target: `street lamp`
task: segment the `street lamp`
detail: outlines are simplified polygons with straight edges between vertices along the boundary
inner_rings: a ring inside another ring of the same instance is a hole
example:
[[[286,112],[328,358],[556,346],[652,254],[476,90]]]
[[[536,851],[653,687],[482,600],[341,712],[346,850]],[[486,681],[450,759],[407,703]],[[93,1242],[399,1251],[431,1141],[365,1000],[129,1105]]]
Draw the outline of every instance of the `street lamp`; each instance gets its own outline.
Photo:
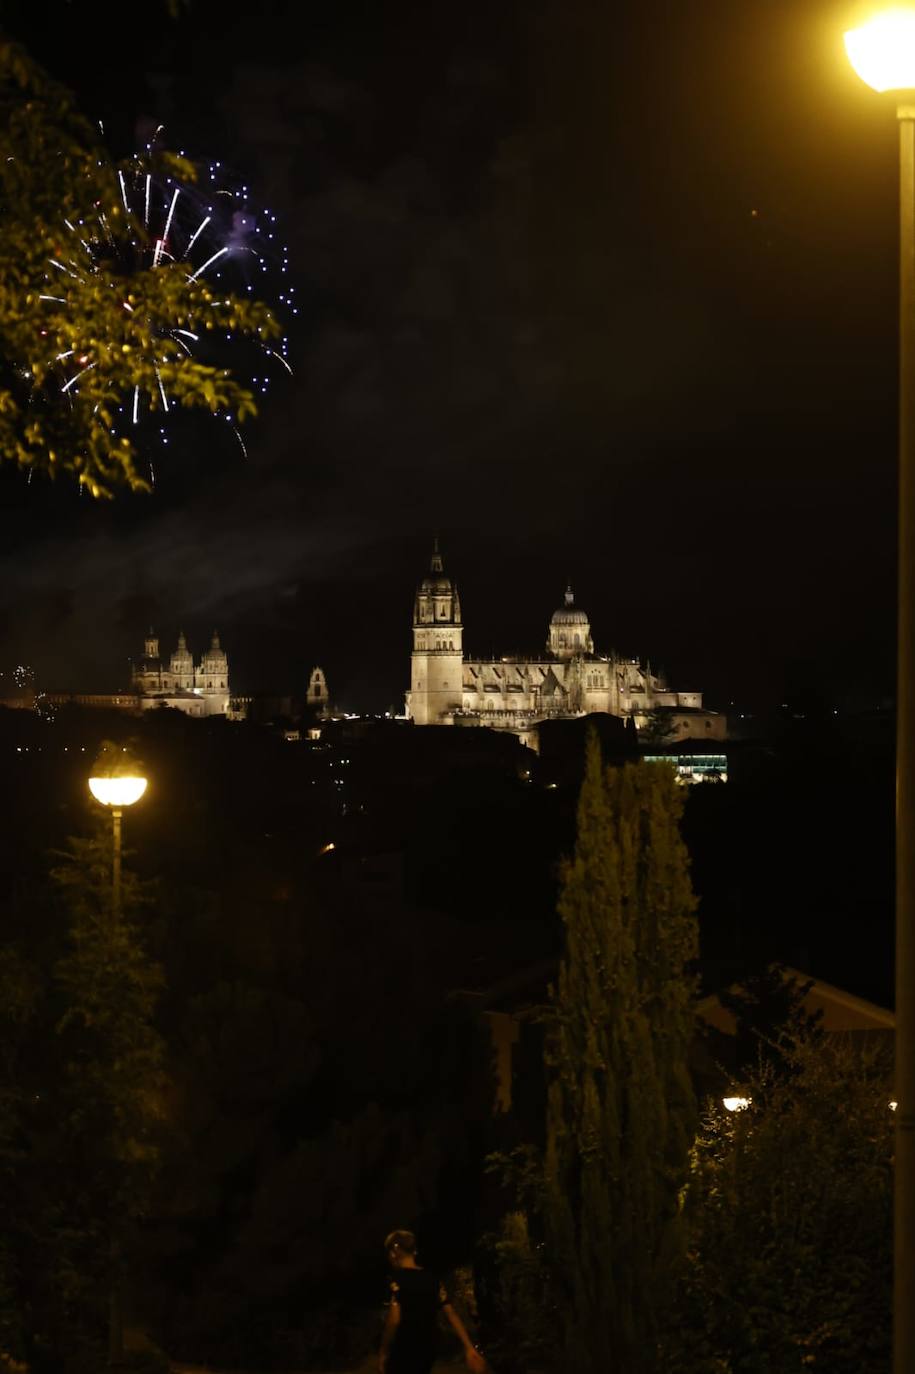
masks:
[[[132,805],[142,797],[147,787],[147,778],[140,776],[100,776],[89,778],[88,783],[91,793],[100,803],[111,808],[113,828],[112,901],[112,922],[117,921],[121,911],[121,823],[123,808]]]
[[[895,1112],[894,1219],[893,1368],[896,1374],[910,1374],[915,1368],[915,8],[889,10],[844,36],[847,53],[856,73],[875,90],[895,96],[900,139],[899,433],[896,797],[896,957]]]

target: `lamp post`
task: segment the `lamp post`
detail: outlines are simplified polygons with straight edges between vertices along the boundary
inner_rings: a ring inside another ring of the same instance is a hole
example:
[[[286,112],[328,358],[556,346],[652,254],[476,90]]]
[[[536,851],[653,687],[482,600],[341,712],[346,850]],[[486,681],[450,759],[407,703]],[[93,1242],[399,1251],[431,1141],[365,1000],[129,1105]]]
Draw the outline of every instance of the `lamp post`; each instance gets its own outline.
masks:
[[[893,1360],[894,1374],[910,1374],[915,1368],[915,8],[891,10],[845,36],[846,51],[857,74],[877,92],[888,92],[895,98],[900,140],[899,415],[896,800],[896,957],[895,1110]]]
[[[132,805],[142,797],[147,787],[147,778],[140,776],[126,775],[122,776],[95,776],[88,779],[89,789],[95,799],[111,809],[113,849],[112,858],[112,893],[110,931],[114,934],[121,915],[121,848],[123,807]],[[109,1295],[108,1344],[108,1366],[117,1366],[123,1362],[123,1329],[120,1284],[117,1272],[119,1249],[116,1235],[112,1233],[110,1240],[111,1257],[114,1275]]]
[[[123,808],[132,805],[142,797],[147,787],[147,778],[139,776],[103,776],[89,778],[88,783],[91,793],[100,803],[111,808],[113,832],[112,890],[112,923],[117,922],[121,913],[121,827]]]

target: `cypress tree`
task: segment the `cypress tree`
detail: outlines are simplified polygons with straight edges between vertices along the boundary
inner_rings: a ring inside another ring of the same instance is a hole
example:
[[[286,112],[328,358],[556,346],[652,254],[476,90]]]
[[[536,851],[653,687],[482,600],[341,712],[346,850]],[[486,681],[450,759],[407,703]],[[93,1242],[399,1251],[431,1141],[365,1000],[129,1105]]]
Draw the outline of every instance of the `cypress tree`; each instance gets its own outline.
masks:
[[[544,1219],[567,1374],[646,1374],[657,1365],[657,1326],[677,1250],[679,1201],[695,1129],[695,1104],[687,1067],[694,983],[689,967],[697,952],[697,926],[686,851],[678,830],[683,798],[667,765],[641,763],[605,770],[596,739],[591,738],[580,799],[575,854],[565,863],[559,908],[566,945],[551,1006],[546,1055],[548,1084]]]

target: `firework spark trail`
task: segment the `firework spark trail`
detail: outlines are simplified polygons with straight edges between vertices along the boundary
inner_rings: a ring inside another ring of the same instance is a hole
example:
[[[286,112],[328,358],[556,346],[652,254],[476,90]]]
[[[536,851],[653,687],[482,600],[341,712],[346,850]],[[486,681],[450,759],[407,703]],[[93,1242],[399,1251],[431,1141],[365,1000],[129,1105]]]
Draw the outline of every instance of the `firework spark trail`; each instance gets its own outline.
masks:
[[[97,363],[93,362],[83,369],[83,371],[74,375],[61,389],[63,393],[68,392],[73,385],[87,372],[95,367]]]
[[[159,389],[162,400],[164,410],[167,414],[169,410],[169,406],[162,380],[157,366],[155,370]]]
[[[248,458],[248,452],[243,440],[242,436],[237,427],[233,426],[234,432],[241,448],[246,461]]]
[[[282,356],[271,349],[265,347],[264,351],[278,360],[286,369],[290,375],[294,375],[293,370],[289,363]]]
[[[126,213],[129,215],[130,209],[127,198],[123,173],[119,168],[118,175],[122,199]]]
[[[157,239],[156,241],[152,265],[154,269],[158,264],[162,250],[164,241],[163,239]]]
[[[138,421],[139,391],[139,386],[135,386],[134,390],[133,411],[133,424],[136,425]]]
[[[177,328],[172,332],[186,336],[195,342],[199,341],[199,335],[183,328]]]
[[[167,242],[176,203],[180,192],[180,188],[176,188],[171,202],[166,221],[162,239],[163,243]]]
[[[204,264],[188,277],[188,282],[193,282],[213,263],[229,251],[227,247],[223,247],[213,254]]]
[[[145,208],[144,223],[148,227],[149,219],[151,175],[147,174],[146,179]]]
[[[40,300],[52,301],[65,304],[68,303],[66,299],[50,295],[43,294],[39,296]]]
[[[203,220],[193,235],[189,242],[185,251],[185,257],[189,254],[196,240],[205,227],[210,223],[211,216],[207,215]]]

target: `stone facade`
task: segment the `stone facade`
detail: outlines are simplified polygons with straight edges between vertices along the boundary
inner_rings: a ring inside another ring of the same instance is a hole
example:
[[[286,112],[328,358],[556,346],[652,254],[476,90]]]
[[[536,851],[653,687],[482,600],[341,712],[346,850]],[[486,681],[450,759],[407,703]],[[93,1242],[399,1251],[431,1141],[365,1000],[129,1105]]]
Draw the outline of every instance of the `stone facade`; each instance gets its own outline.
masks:
[[[221,647],[218,634],[214,631],[209,648],[196,665],[186,642],[184,633],[180,631],[176,649],[168,659],[160,657],[158,638],[151,629],[145,640],[144,656],[132,664],[132,685],[143,710],[163,706],[173,707],[195,717],[234,714],[231,710],[227,656]]]
[[[690,738],[725,739],[726,718],[703,708],[702,692],[672,690],[664,677],[636,659],[595,652],[588,615],[575,605],[571,587],[550,621],[544,655],[538,658],[507,657],[477,661],[464,656],[461,605],[457,588],[445,573],[436,542],[429,571],[418,585],[414,604],[411,685],[406,697],[406,713],[418,725],[484,726],[512,731],[528,746],[537,748],[537,726],[544,720],[573,718],[596,712],[633,720],[639,731],[656,721],[660,708],[671,740]]]

